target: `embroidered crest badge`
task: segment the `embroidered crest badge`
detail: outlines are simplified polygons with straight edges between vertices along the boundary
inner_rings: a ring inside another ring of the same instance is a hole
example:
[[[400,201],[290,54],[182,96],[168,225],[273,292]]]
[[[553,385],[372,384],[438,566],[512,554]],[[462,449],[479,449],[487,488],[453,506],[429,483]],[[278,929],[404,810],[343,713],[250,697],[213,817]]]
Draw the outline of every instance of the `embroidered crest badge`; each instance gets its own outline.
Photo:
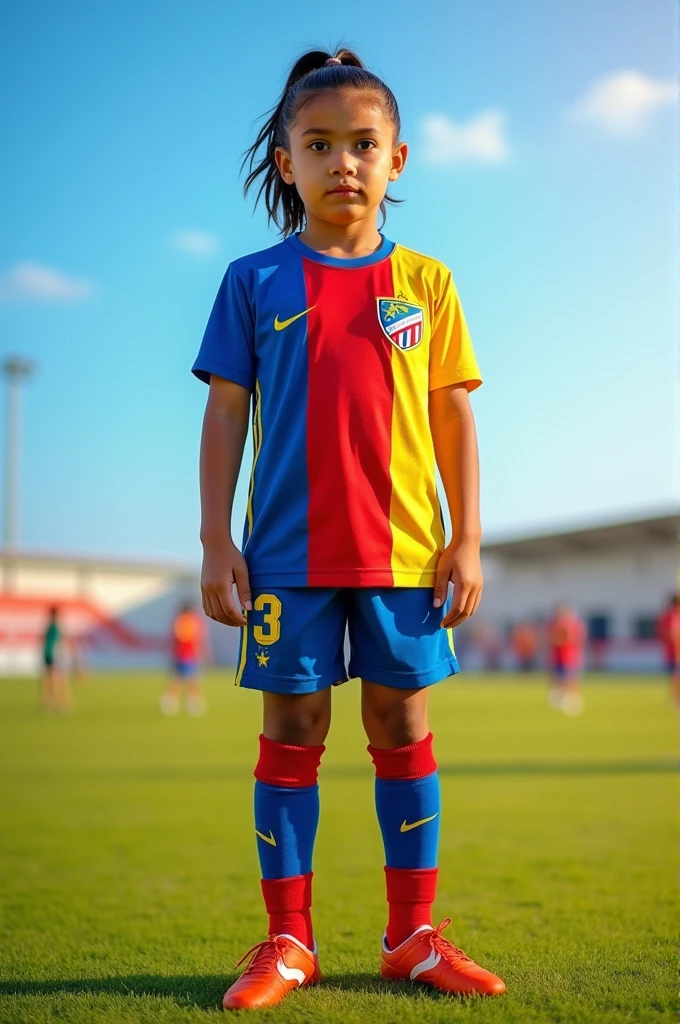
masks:
[[[416,347],[422,339],[423,327],[423,308],[398,298],[377,298],[378,318],[383,332],[392,344],[402,352]]]

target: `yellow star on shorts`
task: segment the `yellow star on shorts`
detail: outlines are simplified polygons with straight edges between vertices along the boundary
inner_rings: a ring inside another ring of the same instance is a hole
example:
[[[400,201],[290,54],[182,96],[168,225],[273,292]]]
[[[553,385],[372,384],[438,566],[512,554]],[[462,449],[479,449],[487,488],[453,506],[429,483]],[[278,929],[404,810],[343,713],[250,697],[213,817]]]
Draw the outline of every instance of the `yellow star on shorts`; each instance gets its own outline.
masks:
[[[270,656],[264,653],[256,653],[256,658],[258,663],[258,667],[267,667]]]

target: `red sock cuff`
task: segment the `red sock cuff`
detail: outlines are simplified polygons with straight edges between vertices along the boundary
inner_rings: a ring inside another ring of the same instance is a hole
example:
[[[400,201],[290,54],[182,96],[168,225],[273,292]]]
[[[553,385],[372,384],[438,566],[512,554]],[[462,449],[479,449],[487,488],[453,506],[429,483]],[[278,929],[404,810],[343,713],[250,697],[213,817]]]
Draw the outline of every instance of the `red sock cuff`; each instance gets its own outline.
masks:
[[[261,886],[266,909],[268,914],[280,914],[289,912],[309,910],[312,902],[312,884],[313,872],[304,875],[275,879],[261,879]]]
[[[424,739],[416,743],[392,749],[379,749],[369,745],[368,750],[375,766],[375,776],[382,779],[403,780],[420,778],[434,773],[437,769],[437,765],[432,748],[433,734],[429,733]]]
[[[302,788],[316,785],[318,778],[318,768],[326,746],[299,746],[280,743],[259,735],[260,746],[259,759],[254,772],[255,778],[259,781],[272,785],[283,787]]]
[[[438,868],[424,869],[404,869],[385,867],[386,883],[386,895],[388,903],[433,903],[435,899],[438,874]]]

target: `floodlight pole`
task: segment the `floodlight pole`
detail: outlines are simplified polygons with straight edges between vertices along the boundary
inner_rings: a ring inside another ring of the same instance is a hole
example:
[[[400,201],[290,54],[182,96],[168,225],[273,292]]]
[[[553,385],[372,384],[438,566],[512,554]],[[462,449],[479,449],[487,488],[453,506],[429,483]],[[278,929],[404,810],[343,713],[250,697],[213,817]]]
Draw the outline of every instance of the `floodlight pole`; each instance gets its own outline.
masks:
[[[4,546],[8,553],[16,551],[18,544],[19,453],[20,437],[20,390],[22,382],[30,377],[34,371],[34,364],[28,360],[18,357],[7,357],[2,366],[2,371],[7,381],[6,432],[5,445],[5,499],[4,522]]]

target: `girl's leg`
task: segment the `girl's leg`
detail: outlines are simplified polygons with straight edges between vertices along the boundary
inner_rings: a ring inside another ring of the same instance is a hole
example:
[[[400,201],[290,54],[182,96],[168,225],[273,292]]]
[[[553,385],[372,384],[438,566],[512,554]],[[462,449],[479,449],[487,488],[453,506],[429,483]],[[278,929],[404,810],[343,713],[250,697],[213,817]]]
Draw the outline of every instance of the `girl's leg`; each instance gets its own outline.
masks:
[[[255,771],[255,828],[262,875],[262,890],[269,918],[269,935],[291,934],[310,949],[314,948],[311,913],[312,857],[319,816],[319,802],[317,773],[330,723],[331,709],[330,687],[318,692],[302,695],[291,695],[263,692],[263,732],[260,738],[260,755]]]
[[[391,950],[402,943],[419,927],[432,924],[431,908],[436,893],[439,830],[440,794],[436,763],[432,750],[432,736],[428,727],[427,688],[405,690],[362,680],[362,720],[370,744],[369,749],[376,768],[375,796],[377,813],[385,847],[388,913],[387,943]]]
[[[362,680],[362,720],[367,737],[372,747],[388,750],[420,742],[429,734],[428,716],[428,695],[427,688],[413,689],[400,689]]]
[[[282,694],[263,691],[263,734],[268,739],[279,743],[303,746],[318,746],[324,743],[330,727],[331,715],[331,689],[327,688],[314,693],[299,695]]]

